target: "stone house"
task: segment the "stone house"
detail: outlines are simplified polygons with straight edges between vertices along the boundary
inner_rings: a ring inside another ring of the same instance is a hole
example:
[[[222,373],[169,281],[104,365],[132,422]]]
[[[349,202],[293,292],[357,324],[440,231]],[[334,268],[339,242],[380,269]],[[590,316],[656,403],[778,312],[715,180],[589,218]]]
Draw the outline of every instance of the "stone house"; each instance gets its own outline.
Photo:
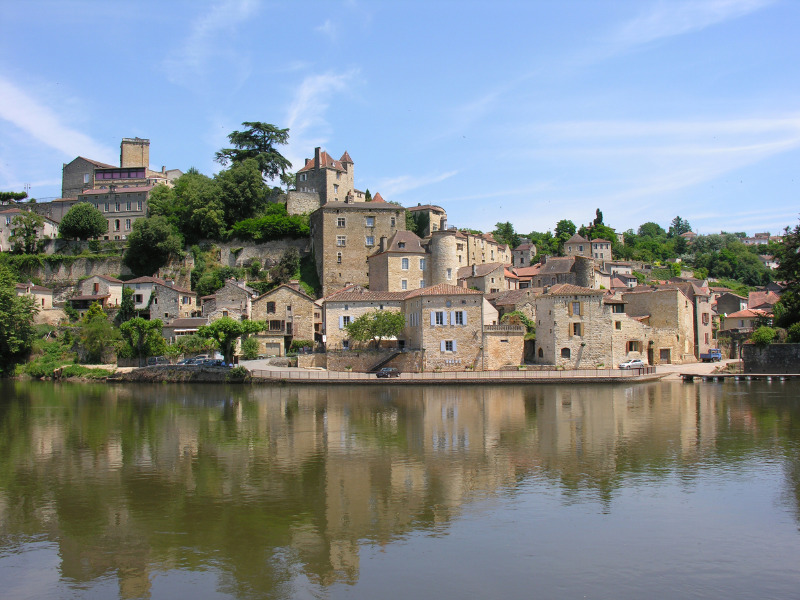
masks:
[[[535,298],[543,293],[543,289],[539,288],[524,288],[526,289],[508,290],[486,295],[486,299],[498,310],[498,322],[502,322],[503,315],[512,312],[519,311],[535,322],[536,318],[535,309]]]
[[[0,208],[0,252],[6,252],[12,249],[11,238],[17,226],[16,220],[27,211],[17,207],[4,206]],[[37,239],[41,240],[48,239],[52,239],[58,237],[58,224],[46,216],[42,227],[37,233]],[[25,204],[26,209],[36,205],[31,204]]]
[[[102,299],[101,304],[105,307],[119,307],[122,302],[123,281],[106,275],[95,275],[81,281],[77,286],[78,295],[83,296],[93,296]]]
[[[353,347],[346,329],[347,325],[362,315],[378,310],[402,312],[405,298],[409,292],[375,291],[356,285],[352,285],[339,290],[323,298],[323,329],[325,337],[325,345],[327,350],[347,350]],[[405,347],[405,338],[398,340],[400,348]]]
[[[646,359],[646,354],[652,329],[638,320],[618,311],[619,301],[607,301],[604,291],[567,284],[560,284],[550,288],[535,299],[536,324],[536,346],[535,359],[538,364],[551,365],[567,369],[578,369],[611,368],[620,362],[634,358]]]
[[[424,205],[418,204],[417,206],[407,208],[407,211],[411,213],[415,220],[423,226],[421,237],[425,238],[435,231],[447,229],[447,216],[446,212],[442,207],[434,205]]]
[[[475,234],[468,231],[458,231],[457,259],[459,267],[472,265],[498,262],[505,264],[510,264],[511,260],[510,252],[507,245],[498,243],[490,233],[482,234]]]
[[[536,246],[529,242],[524,242],[512,250],[511,255],[511,267],[526,267],[530,266],[537,252]]]
[[[591,244],[589,240],[576,233],[568,240],[564,244],[563,253],[568,257],[578,256],[591,257]]]
[[[200,309],[201,314],[213,321],[224,316],[229,316],[237,320],[251,319],[252,303],[258,295],[255,290],[246,285],[246,282],[231,278],[226,281],[223,287],[211,295],[202,297]]]
[[[170,322],[174,319],[199,316],[199,310],[197,304],[197,296],[195,292],[177,286],[172,282],[153,277],[142,277],[124,282],[124,287],[132,289],[134,293],[134,306],[145,318],[154,319],[160,319],[166,323]]]
[[[760,309],[772,312],[774,306],[780,299],[779,295],[772,291],[753,291],[748,293],[748,308],[753,309]]]
[[[676,283],[676,287],[682,291],[692,304],[694,324],[694,353],[698,360],[701,354],[707,353],[709,349],[716,346],[714,340],[714,316],[711,303],[711,293],[706,285],[699,285],[693,282]]]
[[[750,332],[763,324],[770,324],[772,319],[772,312],[760,309],[745,309],[731,313],[721,320],[720,331],[729,332]]]
[[[313,343],[321,341],[322,311],[312,298],[300,289],[298,282],[294,281],[279,286],[259,296],[252,301],[251,319],[255,321],[265,321],[268,325],[268,330],[257,335],[260,345],[260,353],[283,356],[289,348],[293,340],[307,340]]]
[[[722,316],[738,312],[748,308],[748,299],[732,292],[726,291],[717,296],[716,301],[716,313]]]
[[[604,239],[599,238],[591,240],[591,257],[601,263],[612,260],[611,242]]]
[[[476,264],[459,268],[457,274],[459,286],[476,289],[484,293],[497,293],[507,289],[505,277],[505,266],[501,263],[487,263],[483,264]]]
[[[647,353],[647,362],[652,365],[666,363],[679,364],[696,361],[695,346],[695,314],[693,304],[683,291],[675,287],[657,288],[646,288],[640,286],[622,295],[622,299],[625,303],[625,313],[639,319],[654,330],[648,342]]]
[[[580,256],[570,256],[566,257],[545,257],[535,271],[530,280],[530,287],[542,288],[560,284],[569,284],[581,287],[592,287],[594,271],[594,263],[593,259]],[[526,270],[534,271],[533,266]],[[522,281],[519,286],[522,287]],[[520,270],[517,270],[518,275]]]
[[[162,337],[169,343],[176,343],[180,338],[197,334],[200,327],[208,324],[209,320],[204,317],[190,317],[188,318],[182,318],[174,319],[162,327]]]
[[[426,251],[423,247],[420,238],[411,231],[399,230],[389,238],[381,237],[376,252],[368,257],[369,279],[369,289],[375,291],[409,291],[425,287],[427,270]]]
[[[356,191],[354,185],[354,163],[346,150],[339,160],[335,160],[326,152],[317,147],[313,159],[306,159],[305,164],[296,174],[296,191],[303,193],[316,193],[319,198],[320,207],[330,202],[344,202],[348,197],[354,201],[364,201],[363,193]]]
[[[45,287],[36,285],[31,282],[26,283],[19,283],[15,284],[16,296],[29,296],[33,298],[36,306],[39,310],[51,310],[53,307],[53,290]]]
[[[132,230],[133,224],[136,220],[147,217],[147,201],[154,186],[119,187],[112,185],[104,189],[97,189],[87,190],[78,195],[77,202],[88,202],[101,212],[108,222],[107,232],[101,237],[107,240],[112,239],[116,240],[127,239]]]
[[[312,244],[318,274],[324,296],[351,283],[365,286],[369,284],[368,257],[375,252],[381,237],[391,238],[398,230],[405,230],[405,209],[398,205],[374,200],[370,202],[353,202],[329,201],[311,214],[310,221]]]

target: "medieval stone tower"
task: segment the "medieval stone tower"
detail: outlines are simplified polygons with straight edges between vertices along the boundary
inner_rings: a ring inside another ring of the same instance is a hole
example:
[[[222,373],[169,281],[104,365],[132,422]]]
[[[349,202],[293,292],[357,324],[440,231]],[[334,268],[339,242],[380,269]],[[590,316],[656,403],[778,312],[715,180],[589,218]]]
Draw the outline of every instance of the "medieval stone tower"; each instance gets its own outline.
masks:
[[[120,168],[131,167],[142,167],[149,168],[149,151],[150,139],[134,138],[123,138],[120,147]]]
[[[457,230],[439,230],[431,232],[428,247],[428,272],[426,280],[430,286],[445,283],[456,285],[458,263],[456,241]]]

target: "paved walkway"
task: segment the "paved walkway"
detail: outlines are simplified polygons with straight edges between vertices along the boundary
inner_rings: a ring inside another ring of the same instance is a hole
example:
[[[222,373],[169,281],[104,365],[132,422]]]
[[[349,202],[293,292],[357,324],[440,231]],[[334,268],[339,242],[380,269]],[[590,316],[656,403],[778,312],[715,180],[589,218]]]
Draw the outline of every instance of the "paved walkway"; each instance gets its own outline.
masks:
[[[717,368],[730,363],[739,363],[739,359],[726,359],[719,362],[712,362],[706,363],[702,362],[682,364],[677,364],[657,365],[657,373],[667,373],[663,380],[681,380],[680,374],[685,373],[700,375],[712,374]]]

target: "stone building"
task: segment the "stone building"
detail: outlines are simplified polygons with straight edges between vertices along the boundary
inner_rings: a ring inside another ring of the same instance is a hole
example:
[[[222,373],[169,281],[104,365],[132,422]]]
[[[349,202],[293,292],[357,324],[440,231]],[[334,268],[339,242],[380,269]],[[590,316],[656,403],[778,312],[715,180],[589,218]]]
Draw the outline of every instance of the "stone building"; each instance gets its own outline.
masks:
[[[611,242],[604,239],[599,238],[591,240],[591,257],[602,264],[603,262],[612,260]]]
[[[483,264],[475,264],[458,269],[457,275],[458,279],[458,285],[469,288],[478,290],[484,293],[497,293],[507,289],[505,274],[505,266],[501,263],[487,263]]]
[[[177,286],[172,282],[153,277],[141,277],[124,282],[124,287],[132,289],[134,293],[134,308],[149,319],[160,319],[168,324],[174,319],[200,316],[197,304],[197,297],[195,292]]]
[[[442,207],[433,205],[424,205],[418,204],[417,206],[407,208],[408,212],[411,213],[412,217],[417,225],[417,229],[423,238],[430,236],[431,232],[447,229],[447,215],[445,211]]]
[[[87,189],[93,188],[94,180],[94,170],[97,168],[103,168],[114,169],[114,165],[109,164],[79,156],[74,159],[69,163],[65,163],[62,168],[62,187],[61,194],[62,198],[76,198],[78,194]]]
[[[563,251],[566,257],[571,257],[578,256],[591,257],[591,244],[589,240],[576,233],[570,239],[565,242]]]
[[[511,312],[518,311],[522,313],[535,322],[536,318],[535,309],[535,298],[543,293],[543,288],[524,288],[526,289],[507,290],[492,294],[487,294],[486,298],[498,311],[498,317],[501,322],[503,315]]]
[[[697,360],[695,353],[695,329],[694,308],[688,297],[679,289],[671,287],[667,288],[647,288],[640,286],[622,295],[622,299],[625,303],[625,312],[630,316],[638,318],[655,330],[647,348],[647,362],[652,365],[666,363],[680,364]]]
[[[80,282],[77,286],[78,295],[102,297],[104,299],[101,305],[109,307],[119,307],[122,302],[123,281],[106,275],[94,275]]]
[[[31,282],[26,283],[19,283],[15,284],[15,291],[17,296],[28,296],[33,298],[36,307],[40,310],[51,310],[53,307],[53,290],[45,287],[36,285]]]
[[[325,345],[327,350],[347,350],[353,347],[346,329],[347,325],[362,315],[378,310],[402,312],[405,298],[409,292],[373,291],[358,285],[351,285],[335,292],[323,298],[323,327],[325,338]],[[405,344],[405,337],[398,340],[401,349]]]
[[[306,340],[312,345],[321,339],[322,314],[319,306],[315,304],[314,300],[300,289],[298,282],[294,281],[279,286],[253,300],[251,318],[257,321],[265,321],[268,325],[268,330],[257,335],[260,345],[260,353],[284,356],[294,340]]]
[[[246,285],[246,282],[231,278],[225,281],[225,285],[212,295],[201,297],[200,313],[212,321],[224,316],[228,316],[237,320],[251,319],[252,303],[258,295],[255,290]]]
[[[511,255],[511,267],[529,267],[537,253],[537,250],[535,245],[529,242],[524,242],[512,250]]]
[[[381,237],[376,252],[368,257],[369,281],[369,289],[373,291],[409,291],[425,287],[426,281],[431,281],[427,275],[427,255],[419,237],[410,231],[398,230],[391,238]]]
[[[530,271],[530,287],[541,288],[559,284],[569,284],[581,287],[593,287],[594,267],[593,259],[581,256],[570,256],[566,257],[545,257],[537,268],[532,267],[525,269],[526,273]],[[518,276],[521,270],[517,270]],[[519,286],[522,287],[522,281]]]
[[[324,295],[351,284],[367,286],[369,282],[368,257],[376,251],[381,237],[390,238],[399,230],[405,230],[405,209],[398,205],[373,200],[372,202],[353,202],[329,201],[311,214],[310,222],[312,245],[318,274]]]
[[[108,223],[107,233],[103,235],[103,239],[126,239],[131,232],[133,224],[136,220],[147,216],[147,199],[154,186],[116,188],[116,186],[112,185],[105,189],[99,189],[87,190],[78,195],[77,202],[88,202],[102,212]],[[63,204],[68,204],[67,211],[71,205],[68,201]]]
[[[332,202],[344,202],[348,199],[352,201],[364,201],[363,193],[356,191],[354,185],[354,164],[346,150],[338,161],[333,159],[328,153],[317,147],[313,159],[306,159],[305,164],[296,174],[296,188],[297,192],[316,193],[319,198],[320,206]]]
[[[17,226],[17,218],[25,214],[27,211],[15,206],[13,207],[0,207],[0,252],[6,252],[12,249],[11,239]],[[58,234],[58,223],[47,217],[46,216],[41,230],[37,230],[37,239],[41,240],[57,238]],[[25,204],[26,208],[30,206],[36,206]]]
[[[458,231],[459,244],[457,248],[458,267],[469,266],[476,264],[481,264],[497,262],[509,265],[511,258],[508,245],[498,243],[490,233],[484,234],[476,234],[466,231]]]

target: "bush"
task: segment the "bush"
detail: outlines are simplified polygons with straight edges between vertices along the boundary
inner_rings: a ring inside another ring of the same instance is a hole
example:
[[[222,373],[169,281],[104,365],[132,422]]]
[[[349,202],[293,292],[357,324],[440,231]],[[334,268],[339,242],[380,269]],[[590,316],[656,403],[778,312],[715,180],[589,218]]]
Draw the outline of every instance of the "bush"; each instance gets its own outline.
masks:
[[[250,378],[250,373],[246,367],[242,366],[238,366],[233,368],[227,373],[226,377],[226,381],[231,382],[247,382]]]
[[[756,329],[751,336],[750,341],[756,345],[762,347],[769,345],[774,339],[776,335],[775,329],[765,326],[763,326]]]
[[[314,342],[310,340],[294,339],[290,346],[290,352],[297,352],[301,349],[305,347],[314,348]]]
[[[800,321],[790,326],[787,330],[787,343],[800,343]]]
[[[242,355],[245,360],[253,360],[258,358],[258,351],[259,347],[258,340],[252,337],[249,337],[243,341],[241,345]]]

